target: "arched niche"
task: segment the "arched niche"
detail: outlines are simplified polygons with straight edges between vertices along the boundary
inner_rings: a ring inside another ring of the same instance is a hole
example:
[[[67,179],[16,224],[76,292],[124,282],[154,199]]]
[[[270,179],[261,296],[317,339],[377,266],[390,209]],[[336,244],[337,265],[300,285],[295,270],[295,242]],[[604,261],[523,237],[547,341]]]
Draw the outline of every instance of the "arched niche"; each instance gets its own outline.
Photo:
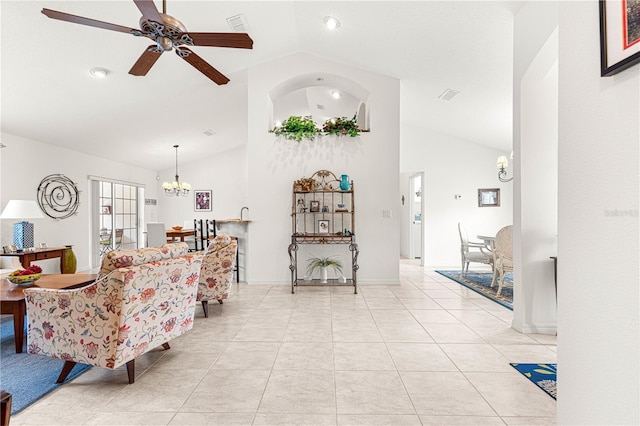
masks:
[[[326,120],[336,117],[345,117],[350,119],[355,115],[360,129],[369,131],[369,114],[366,103],[369,95],[369,91],[354,81],[339,75],[324,73],[310,73],[291,78],[283,82],[269,92],[269,129],[273,129],[277,122],[281,122],[291,116],[311,116],[319,128]],[[341,96],[337,99],[332,94],[337,91]]]

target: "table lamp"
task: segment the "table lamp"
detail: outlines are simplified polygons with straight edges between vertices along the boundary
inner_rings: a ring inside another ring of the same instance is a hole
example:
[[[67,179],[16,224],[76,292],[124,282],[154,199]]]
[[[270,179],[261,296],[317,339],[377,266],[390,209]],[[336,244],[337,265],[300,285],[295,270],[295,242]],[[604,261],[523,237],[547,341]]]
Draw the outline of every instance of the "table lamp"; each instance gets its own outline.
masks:
[[[44,217],[36,202],[31,200],[10,200],[0,216],[0,219],[20,219],[21,221],[14,224],[14,244],[21,250],[28,248],[34,247],[34,224],[27,221],[24,219],[36,219]]]

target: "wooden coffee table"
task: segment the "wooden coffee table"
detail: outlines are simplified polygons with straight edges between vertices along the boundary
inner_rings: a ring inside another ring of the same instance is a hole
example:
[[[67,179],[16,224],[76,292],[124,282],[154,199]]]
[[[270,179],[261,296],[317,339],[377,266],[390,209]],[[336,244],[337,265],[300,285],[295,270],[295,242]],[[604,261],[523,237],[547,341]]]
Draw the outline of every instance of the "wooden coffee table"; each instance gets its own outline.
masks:
[[[29,287],[18,287],[9,282],[6,278],[2,278],[0,294],[0,314],[13,314],[14,330],[14,338],[16,353],[22,353],[24,338],[24,318],[26,314],[26,304],[23,289]],[[34,287],[53,289],[65,289],[78,287],[94,282],[98,274],[43,274],[41,278],[34,283]]]

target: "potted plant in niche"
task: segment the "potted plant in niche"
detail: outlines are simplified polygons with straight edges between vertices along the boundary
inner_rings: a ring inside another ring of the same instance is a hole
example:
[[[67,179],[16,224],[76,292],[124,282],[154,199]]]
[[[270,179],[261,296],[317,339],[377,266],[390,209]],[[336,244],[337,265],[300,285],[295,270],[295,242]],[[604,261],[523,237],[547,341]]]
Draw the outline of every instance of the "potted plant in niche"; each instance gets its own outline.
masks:
[[[340,260],[334,257],[316,257],[310,259],[307,267],[307,271],[310,276],[317,270],[321,271],[320,272],[320,283],[327,283],[328,273],[328,268],[331,268],[335,271],[341,273],[342,271],[342,264]]]
[[[326,134],[329,135],[345,136],[356,137],[361,130],[356,123],[356,116],[355,113],[352,119],[348,119],[345,117],[337,117],[327,120],[323,125],[322,131]]]
[[[290,140],[294,140],[299,142],[303,139],[315,140],[315,138],[320,132],[315,123],[310,116],[289,116],[280,126],[268,131],[271,132]]]

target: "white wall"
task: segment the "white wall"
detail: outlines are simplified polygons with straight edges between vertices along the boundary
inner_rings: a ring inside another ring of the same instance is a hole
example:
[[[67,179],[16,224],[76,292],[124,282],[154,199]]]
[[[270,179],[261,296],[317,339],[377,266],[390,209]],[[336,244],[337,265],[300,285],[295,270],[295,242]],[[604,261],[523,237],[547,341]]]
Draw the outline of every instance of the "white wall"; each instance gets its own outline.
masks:
[[[405,198],[404,204],[401,203],[399,210],[400,232],[400,256],[407,258],[410,256],[410,239],[411,221],[410,217],[411,211],[411,202],[412,200],[410,188],[410,178],[414,173],[410,171],[400,173],[400,197],[404,196]]]
[[[91,239],[89,175],[99,176],[146,185],[146,198],[156,198],[156,172],[131,166],[8,134],[2,132],[2,141],[7,147],[2,150],[1,164],[2,188],[1,209],[12,199],[24,199],[37,200],[37,187],[43,178],[51,174],[62,174],[74,181],[80,191],[80,204],[77,215],[59,221],[48,217],[32,220],[35,227],[35,245],[45,241],[50,247],[57,246],[72,245],[77,258],[78,271],[87,270],[90,266],[90,247]],[[13,227],[14,219],[1,220],[0,246],[13,243]],[[56,261],[46,261],[45,272],[55,273],[59,271]]]
[[[251,208],[247,199],[247,179],[246,146],[237,148],[210,156],[203,153],[202,159],[189,163],[179,163],[179,172],[181,181],[188,182],[192,187],[191,193],[185,197],[166,197],[161,186],[163,181],[172,181],[175,174],[174,168],[159,173],[160,179],[156,185],[158,193],[158,222],[164,222],[167,227],[178,225],[182,226],[184,221],[196,219],[220,219],[239,218],[241,208],[248,205],[250,212],[244,212],[244,219],[251,216]],[[212,190],[212,212],[194,212],[194,190]]]
[[[514,44],[514,155],[515,170],[514,187],[514,316],[512,326],[521,332],[555,334],[557,330],[554,279],[554,265],[549,256],[557,256],[557,213],[558,197],[557,193],[558,99],[558,53],[557,2],[546,2],[542,4],[529,3],[520,10],[515,19]]]
[[[640,424],[640,311],[639,222],[638,213],[640,193],[639,177],[640,163],[640,66],[635,66],[612,77],[600,78],[598,14],[598,2],[560,2],[559,11],[559,88],[559,256],[558,347],[559,381],[558,424]]]
[[[358,278],[362,284],[371,283],[395,284],[399,282],[398,256],[399,252],[398,220],[399,198],[399,84],[397,80],[341,65],[303,54],[296,54],[249,69],[249,85],[248,193],[254,221],[251,225],[248,255],[248,279],[250,283],[290,283],[288,248],[291,232],[291,193],[293,180],[326,168],[338,175],[347,173],[354,181],[356,212],[356,236],[361,252],[359,260],[360,267]],[[343,76],[357,82],[370,92],[369,100],[371,132],[355,138],[326,137],[316,142],[304,141],[300,143],[277,138],[269,132],[269,92],[288,79],[311,72],[330,73]],[[345,258],[348,252],[345,247],[311,247],[316,255],[324,250],[342,251]],[[382,218],[383,208],[392,211],[392,218]],[[306,266],[302,261],[301,268]]]
[[[460,268],[460,241],[456,223],[463,222],[472,240],[477,235],[495,235],[500,228],[512,223],[512,183],[500,183],[497,177],[496,160],[503,152],[413,126],[403,125],[402,131],[401,168],[403,172],[415,172],[424,171],[423,196],[424,200],[423,224],[425,252],[423,254],[425,266],[435,267],[451,267]],[[480,188],[501,188],[501,207],[478,207],[476,191]],[[455,200],[454,194],[461,194],[462,198]]]

